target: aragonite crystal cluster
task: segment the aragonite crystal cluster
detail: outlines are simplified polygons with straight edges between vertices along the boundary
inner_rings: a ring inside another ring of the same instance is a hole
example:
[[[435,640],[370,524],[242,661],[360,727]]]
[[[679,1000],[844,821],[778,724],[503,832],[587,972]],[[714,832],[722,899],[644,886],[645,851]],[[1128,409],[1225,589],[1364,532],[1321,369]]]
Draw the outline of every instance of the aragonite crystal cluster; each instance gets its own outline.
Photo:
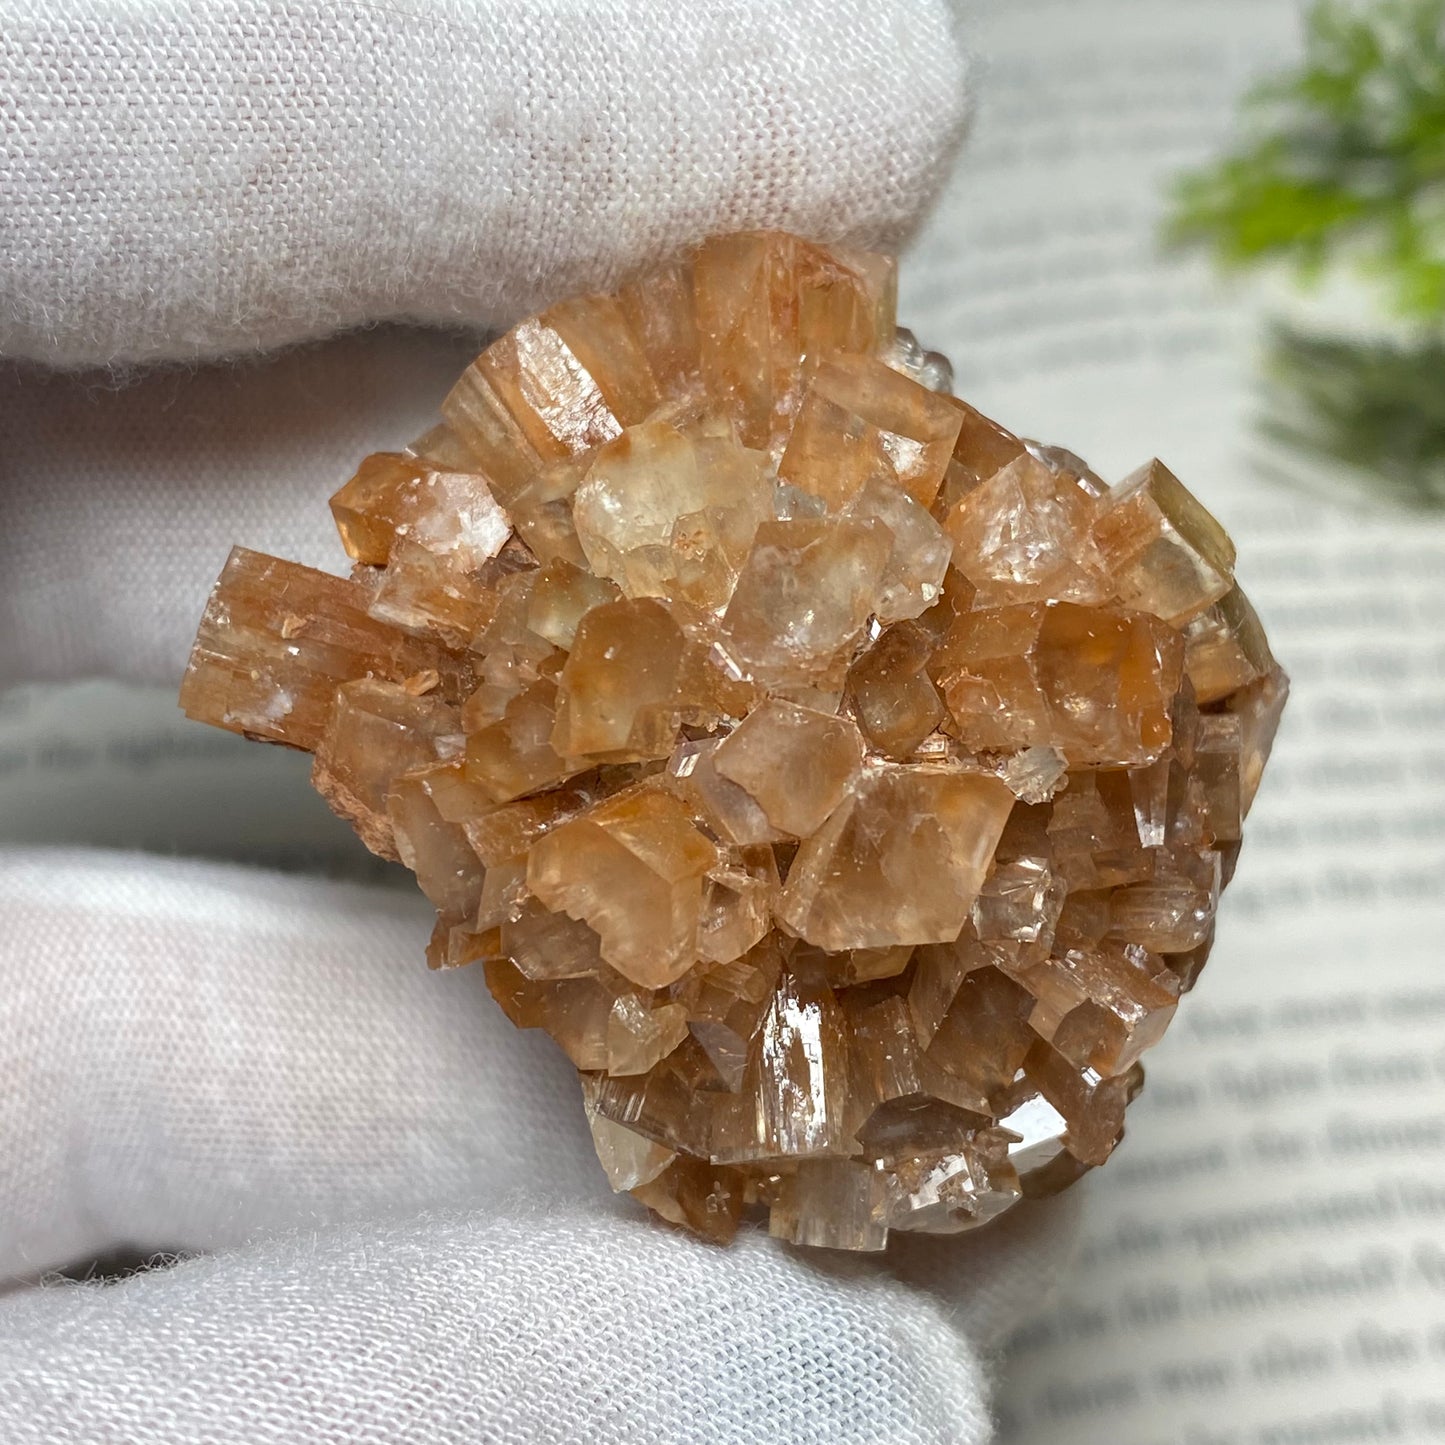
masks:
[[[1110,488],[1072,454],[1021,440],[947,393],[947,364],[895,329],[893,262],[764,232],[723,237],[610,295],[579,296],[521,323],[482,352],[443,403],[444,422],[404,451],[368,456],[330,504],[354,570],[347,580],[238,548],[207,605],[181,699],[193,718],[313,752],[315,785],[375,853],[405,862],[438,912],[432,966],[477,966],[514,1023],[547,1030],[577,1067],[599,1157],[614,1187],[713,1240],[728,1239],[746,1210],[766,1210],[772,1234],[807,1245],[878,1250],[892,1230],[961,1232],[1106,1160],[1142,1081],[1140,1063],[1200,970],[1287,689],[1253,610],[1233,579],[1234,548],[1216,521],[1157,460]]]

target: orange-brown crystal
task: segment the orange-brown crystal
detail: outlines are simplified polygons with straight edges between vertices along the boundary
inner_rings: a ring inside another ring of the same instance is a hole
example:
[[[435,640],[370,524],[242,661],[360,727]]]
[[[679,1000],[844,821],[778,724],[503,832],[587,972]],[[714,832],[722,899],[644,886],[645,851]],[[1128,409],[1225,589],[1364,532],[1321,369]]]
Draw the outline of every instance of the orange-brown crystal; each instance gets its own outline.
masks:
[[[1233,547],[1215,519],[1157,460],[1110,489],[1073,454],[1027,443],[908,369],[917,347],[895,344],[893,263],[771,232],[718,238],[610,296],[578,296],[522,322],[479,356],[442,404],[445,421],[408,449],[365,458],[331,503],[355,575],[348,581],[238,548],[207,604],[181,698],[193,718],[315,753],[314,783],[374,852],[403,861],[438,911],[432,966],[476,966],[514,1024],[548,1031],[582,1075],[584,1105],[606,1178],[667,1220],[722,1242],[750,1210],[766,1210],[772,1234],[800,1244],[876,1251],[894,1229],[952,1233],[982,1225],[1020,1198],[1055,1191],[1109,1157],[1142,1079],[1138,1057],[1158,1040],[1207,957],[1217,908],[1288,692],[1256,614],[1232,578]]]

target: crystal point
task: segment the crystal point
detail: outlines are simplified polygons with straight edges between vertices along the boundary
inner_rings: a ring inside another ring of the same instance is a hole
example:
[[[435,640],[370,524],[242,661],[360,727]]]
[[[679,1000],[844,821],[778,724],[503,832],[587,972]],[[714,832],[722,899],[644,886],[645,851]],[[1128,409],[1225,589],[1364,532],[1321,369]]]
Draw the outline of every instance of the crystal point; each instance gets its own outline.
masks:
[[[789,871],[777,914],[784,925],[820,948],[838,950],[954,941],[966,923],[1014,798],[1004,784],[988,777],[878,764],[864,773],[824,826],[803,844]]]
[[[1125,606],[1152,613],[1178,626],[1185,623],[1227,594],[1233,585],[1234,546],[1221,526],[1159,461],[1153,460],[1131,475],[1107,496],[1093,535],[1109,569],[1117,596]]]
[[[600,936],[602,958],[644,988],[669,984],[697,962],[697,935],[701,917],[704,874],[716,863],[716,849],[692,823],[684,808],[666,793],[651,789],[619,794],[545,834],[529,851],[526,884],[547,906],[588,924]]]
[[[841,802],[863,765],[864,749],[857,728],[844,718],[770,698],[758,706],[721,744],[712,758],[715,772],[742,788],[758,805],[774,829],[797,838],[809,838]]]

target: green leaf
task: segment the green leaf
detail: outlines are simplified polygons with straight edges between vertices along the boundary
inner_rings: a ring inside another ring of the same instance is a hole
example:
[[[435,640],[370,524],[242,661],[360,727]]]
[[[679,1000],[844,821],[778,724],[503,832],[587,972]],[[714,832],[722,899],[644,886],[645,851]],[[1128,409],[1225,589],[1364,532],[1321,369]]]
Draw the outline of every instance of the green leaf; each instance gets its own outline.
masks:
[[[1371,277],[1398,314],[1435,325],[1445,319],[1445,4],[1440,0],[1385,0],[1368,7],[1323,0],[1309,14],[1304,60],[1296,69],[1266,80],[1243,103],[1239,143],[1217,163],[1179,179],[1164,236],[1172,246],[1204,246],[1230,268],[1283,259],[1308,279],[1327,266],[1347,263]]]
[[[1346,464],[1384,499],[1420,510],[1445,508],[1445,341],[1431,337],[1409,342],[1356,343],[1280,327],[1271,336],[1262,431],[1303,454]]]

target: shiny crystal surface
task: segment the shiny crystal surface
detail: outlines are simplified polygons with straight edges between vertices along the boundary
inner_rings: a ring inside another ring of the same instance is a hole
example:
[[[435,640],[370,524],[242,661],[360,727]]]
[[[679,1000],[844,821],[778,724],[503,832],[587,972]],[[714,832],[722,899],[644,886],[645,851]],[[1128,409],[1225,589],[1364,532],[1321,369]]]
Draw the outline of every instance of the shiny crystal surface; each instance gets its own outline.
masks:
[[[665,1219],[720,1243],[753,1213],[793,1244],[878,1251],[893,1231],[959,1232],[983,1225],[1018,1200],[1058,1190],[1110,1156],[1152,1048],[1199,975],[1289,687],[1234,573],[1230,539],[1171,471],[1152,460],[1112,489],[1072,452],[1023,440],[947,393],[948,365],[895,327],[893,262],[770,232],[720,238],[609,295],[571,298],[489,345],[441,405],[444,421],[408,448],[365,458],[331,503],[354,573],[346,580],[237,548],[207,605],[181,696],[191,717],[315,754],[314,784],[373,851],[410,867],[439,917],[426,957],[433,967],[477,967],[515,1025],[546,1030],[574,1064],[605,1179]]]

